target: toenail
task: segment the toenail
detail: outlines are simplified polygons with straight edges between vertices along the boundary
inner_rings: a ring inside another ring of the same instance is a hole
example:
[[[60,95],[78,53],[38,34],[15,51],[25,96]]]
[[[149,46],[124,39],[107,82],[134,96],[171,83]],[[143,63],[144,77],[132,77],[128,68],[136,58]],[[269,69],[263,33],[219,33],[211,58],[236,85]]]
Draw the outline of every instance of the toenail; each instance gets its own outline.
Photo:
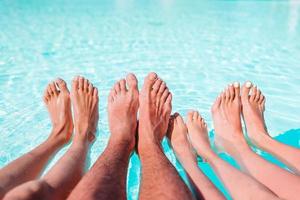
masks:
[[[239,82],[234,82],[234,87],[237,88],[239,87]]]
[[[149,74],[149,78],[152,80],[155,80],[157,78],[157,74],[153,72]]]
[[[247,81],[245,86],[248,88],[250,88],[252,84],[250,81]]]

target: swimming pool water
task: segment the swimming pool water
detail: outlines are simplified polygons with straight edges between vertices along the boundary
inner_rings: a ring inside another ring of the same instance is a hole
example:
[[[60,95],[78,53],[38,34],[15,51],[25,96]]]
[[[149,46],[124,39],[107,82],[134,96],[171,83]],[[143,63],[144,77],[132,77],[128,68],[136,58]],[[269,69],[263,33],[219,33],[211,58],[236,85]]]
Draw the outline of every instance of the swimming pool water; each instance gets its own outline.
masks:
[[[261,88],[267,98],[266,119],[269,131],[274,137],[287,131],[289,132],[279,136],[287,143],[292,143],[299,147],[300,109],[300,26],[299,19],[300,5],[298,1],[234,1],[146,0],[141,1],[133,0],[90,0],[86,1],[72,0],[61,0],[41,1],[35,0],[21,1],[0,0],[0,7],[0,142],[0,168],[40,143],[47,137],[51,127],[47,112],[42,102],[43,91],[48,82],[59,76],[70,83],[72,77],[79,74],[88,77],[100,90],[100,117],[98,137],[90,152],[90,166],[104,149],[109,136],[106,112],[106,99],[110,88],[114,82],[123,77],[129,72],[135,73],[140,81],[140,86],[145,75],[151,71],[157,72],[167,83],[174,96],[173,110],[185,115],[189,109],[198,109],[206,119],[211,131],[212,127],[210,107],[217,94],[230,82],[251,80]],[[138,190],[140,168],[138,158],[134,155],[130,163],[128,186],[129,199],[136,199]],[[166,153],[183,175],[183,172],[171,151],[164,142]],[[199,164],[211,178],[215,180],[209,167],[205,164]],[[51,165],[66,151],[66,146],[55,158]],[[221,183],[215,182],[220,187]]]

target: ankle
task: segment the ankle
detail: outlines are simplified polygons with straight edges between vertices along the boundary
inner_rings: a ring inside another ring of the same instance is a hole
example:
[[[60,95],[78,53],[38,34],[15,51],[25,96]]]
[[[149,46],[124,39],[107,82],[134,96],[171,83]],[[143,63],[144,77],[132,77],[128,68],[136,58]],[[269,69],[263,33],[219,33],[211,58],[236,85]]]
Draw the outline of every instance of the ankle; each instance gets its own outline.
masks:
[[[54,143],[61,146],[69,142],[70,141],[70,137],[72,133],[72,129],[71,131],[69,130],[53,127],[53,128],[50,135],[47,140],[47,142]]]
[[[124,138],[111,136],[108,142],[108,145],[106,146],[114,148],[116,147],[124,149],[126,151],[132,152],[134,150],[135,142],[135,138]]]
[[[251,134],[248,134],[248,135],[251,140],[256,146],[261,147],[268,145],[268,144],[272,139],[268,134],[266,131],[255,130],[256,132],[256,134],[255,135]]]
[[[156,152],[158,151],[156,150],[163,151],[161,144],[162,143],[157,140],[147,140],[141,141],[139,137],[139,140],[137,148],[139,156],[141,159],[145,157],[147,157],[152,154]]]

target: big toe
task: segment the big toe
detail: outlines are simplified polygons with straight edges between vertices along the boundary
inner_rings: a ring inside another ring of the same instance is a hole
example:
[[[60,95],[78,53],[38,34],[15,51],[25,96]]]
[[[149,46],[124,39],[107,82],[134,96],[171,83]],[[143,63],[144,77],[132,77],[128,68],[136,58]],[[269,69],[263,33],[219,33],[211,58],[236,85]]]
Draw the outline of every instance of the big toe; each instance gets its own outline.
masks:
[[[129,90],[133,91],[136,90],[137,92],[138,88],[138,81],[136,77],[133,73],[130,73],[126,76],[126,80]]]
[[[249,81],[247,81],[247,83],[246,81],[242,87],[242,92],[241,96],[242,102],[248,101],[249,97],[249,93],[252,86],[252,83]]]
[[[185,125],[184,121],[181,115],[179,114],[177,114],[175,118],[176,122],[176,124],[177,124],[182,127],[186,126]]]
[[[56,81],[56,83],[61,92],[64,92],[69,93],[69,90],[68,90],[66,82],[62,79],[60,78],[59,77]]]
[[[155,82],[157,78],[157,74],[153,72],[152,72],[148,74],[144,81],[143,89],[149,91],[151,91],[152,87]]]

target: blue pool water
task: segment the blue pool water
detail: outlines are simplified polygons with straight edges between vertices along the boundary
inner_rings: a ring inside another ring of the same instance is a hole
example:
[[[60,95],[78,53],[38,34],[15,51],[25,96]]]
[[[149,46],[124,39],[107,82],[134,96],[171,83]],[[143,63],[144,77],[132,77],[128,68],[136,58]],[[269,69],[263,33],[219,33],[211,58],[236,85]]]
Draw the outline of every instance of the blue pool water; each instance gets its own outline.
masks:
[[[106,99],[110,88],[115,81],[123,77],[129,72],[134,72],[141,83],[145,75],[150,71],[155,71],[166,81],[174,95],[173,109],[184,115],[191,109],[198,109],[206,119],[210,130],[213,130],[209,107],[218,94],[229,82],[251,80],[261,88],[267,97],[266,119],[270,134],[285,142],[299,147],[300,109],[300,19],[300,1],[203,1],[181,0],[102,0],[97,1],[61,0],[42,1],[34,0],[21,1],[0,0],[0,142],[0,168],[43,141],[48,136],[51,126],[48,116],[41,99],[44,87],[56,77],[61,77],[70,83],[72,77],[79,74],[88,77],[100,90],[100,112],[99,135],[90,152],[90,165],[94,162],[104,149],[109,136],[106,112]],[[128,199],[136,199],[138,191],[140,165],[137,157],[133,156],[130,163],[128,185]],[[183,171],[169,147],[164,143],[166,154],[183,175]],[[198,163],[215,182],[218,187],[222,187],[207,164]],[[49,167],[66,151],[66,146],[55,158]],[[267,159],[275,160],[266,155]]]

